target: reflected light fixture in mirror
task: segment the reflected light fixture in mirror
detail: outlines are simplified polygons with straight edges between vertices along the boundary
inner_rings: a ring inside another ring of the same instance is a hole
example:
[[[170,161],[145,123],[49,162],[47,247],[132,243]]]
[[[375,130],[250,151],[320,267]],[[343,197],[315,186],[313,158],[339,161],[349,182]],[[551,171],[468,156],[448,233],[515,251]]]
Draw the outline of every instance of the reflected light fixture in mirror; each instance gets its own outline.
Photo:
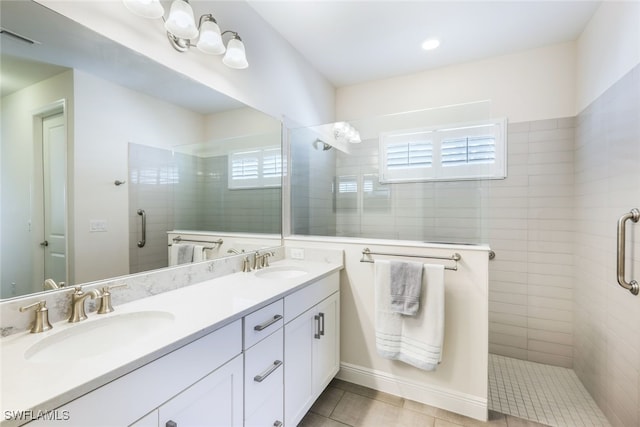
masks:
[[[213,15],[209,14],[201,15],[197,25],[195,19],[193,9],[187,0],[174,0],[171,4],[168,17],[164,18],[164,9],[159,0],[123,0],[124,5],[135,14],[150,19],[162,18],[165,23],[168,40],[173,47],[180,52],[186,52],[191,47],[197,47],[201,52],[212,55],[220,55],[225,54],[222,61],[226,66],[236,69],[244,69],[248,67],[244,43],[236,31],[221,31]],[[222,37],[225,33],[231,35],[226,47]],[[197,39],[196,44],[192,42]]]

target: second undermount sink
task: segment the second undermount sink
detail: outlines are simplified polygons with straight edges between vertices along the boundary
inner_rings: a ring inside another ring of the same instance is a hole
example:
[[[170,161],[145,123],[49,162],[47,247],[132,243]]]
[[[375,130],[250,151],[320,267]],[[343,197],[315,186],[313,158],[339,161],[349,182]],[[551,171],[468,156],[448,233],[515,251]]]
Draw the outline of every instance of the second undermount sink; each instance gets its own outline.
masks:
[[[119,314],[74,325],[62,331],[49,336],[37,342],[26,350],[25,357],[29,361],[39,363],[50,363],[85,359],[115,351],[125,349],[129,345],[139,340],[147,338],[161,332],[168,325],[175,321],[172,313],[161,311],[142,311],[136,312]]]
[[[309,273],[301,267],[293,266],[272,266],[255,272],[256,277],[267,279],[287,279],[298,278]]]

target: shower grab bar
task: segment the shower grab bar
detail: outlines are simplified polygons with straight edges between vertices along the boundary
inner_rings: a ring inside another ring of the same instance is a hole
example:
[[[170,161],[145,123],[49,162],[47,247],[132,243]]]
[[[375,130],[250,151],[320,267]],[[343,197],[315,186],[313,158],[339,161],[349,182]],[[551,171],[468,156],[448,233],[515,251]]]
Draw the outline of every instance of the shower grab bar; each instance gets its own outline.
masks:
[[[204,240],[192,239],[185,239],[180,236],[176,236],[178,237],[172,238],[173,242],[177,243],[182,242],[191,242],[206,243],[210,243],[216,245],[222,245],[224,240],[220,239],[219,239],[215,241]]]
[[[640,290],[640,286],[636,280],[631,280],[630,282],[626,282],[625,277],[626,239],[626,221],[630,220],[636,223],[640,220],[640,210],[634,207],[629,213],[622,215],[618,221],[617,230],[617,280],[620,286],[630,291],[634,295],[638,295]]]
[[[137,246],[140,248],[144,247],[146,243],[146,214],[145,210],[141,209],[137,209],[137,214],[143,218],[141,218],[142,232],[142,236],[141,240],[137,242]]]
[[[455,253],[450,256],[431,256],[427,255],[407,254],[388,253],[380,252],[372,252],[369,248],[365,248],[362,252],[362,257],[360,262],[373,263],[374,261],[371,256],[373,255],[394,256],[404,257],[425,258],[431,259],[450,260],[455,261],[455,266],[445,266],[444,268],[447,270],[457,271],[458,267],[458,263],[462,258],[459,253]]]

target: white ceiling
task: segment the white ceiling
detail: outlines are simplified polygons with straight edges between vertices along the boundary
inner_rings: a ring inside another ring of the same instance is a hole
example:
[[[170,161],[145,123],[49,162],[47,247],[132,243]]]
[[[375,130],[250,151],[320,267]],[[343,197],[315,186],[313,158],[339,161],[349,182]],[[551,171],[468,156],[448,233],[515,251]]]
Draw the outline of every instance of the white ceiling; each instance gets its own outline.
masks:
[[[417,72],[577,39],[600,3],[596,1],[431,1],[426,0],[408,1],[321,1],[289,0],[285,1],[249,0],[249,4],[305,57],[311,64],[337,87]],[[422,51],[421,44],[426,38],[438,38],[442,43],[435,51]]]

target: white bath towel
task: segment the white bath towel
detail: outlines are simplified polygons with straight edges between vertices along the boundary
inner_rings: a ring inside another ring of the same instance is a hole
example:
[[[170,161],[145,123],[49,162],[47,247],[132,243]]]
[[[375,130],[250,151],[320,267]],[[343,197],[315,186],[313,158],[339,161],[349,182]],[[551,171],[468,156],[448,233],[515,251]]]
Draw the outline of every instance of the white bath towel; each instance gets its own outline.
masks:
[[[171,266],[193,262],[194,245],[190,244],[184,244],[174,243],[171,247],[169,265]]]
[[[390,359],[399,360],[425,370],[435,370],[438,364],[442,359],[442,353],[444,338],[444,312],[445,308],[444,269],[443,265],[424,265],[422,292],[420,298],[420,304],[422,308],[416,316],[408,317],[392,311],[391,307],[390,284],[390,265],[388,261],[375,261],[375,330],[377,352],[380,356]]]
[[[193,262],[201,262],[206,260],[206,254],[205,247],[201,245],[194,245],[193,254]]]

